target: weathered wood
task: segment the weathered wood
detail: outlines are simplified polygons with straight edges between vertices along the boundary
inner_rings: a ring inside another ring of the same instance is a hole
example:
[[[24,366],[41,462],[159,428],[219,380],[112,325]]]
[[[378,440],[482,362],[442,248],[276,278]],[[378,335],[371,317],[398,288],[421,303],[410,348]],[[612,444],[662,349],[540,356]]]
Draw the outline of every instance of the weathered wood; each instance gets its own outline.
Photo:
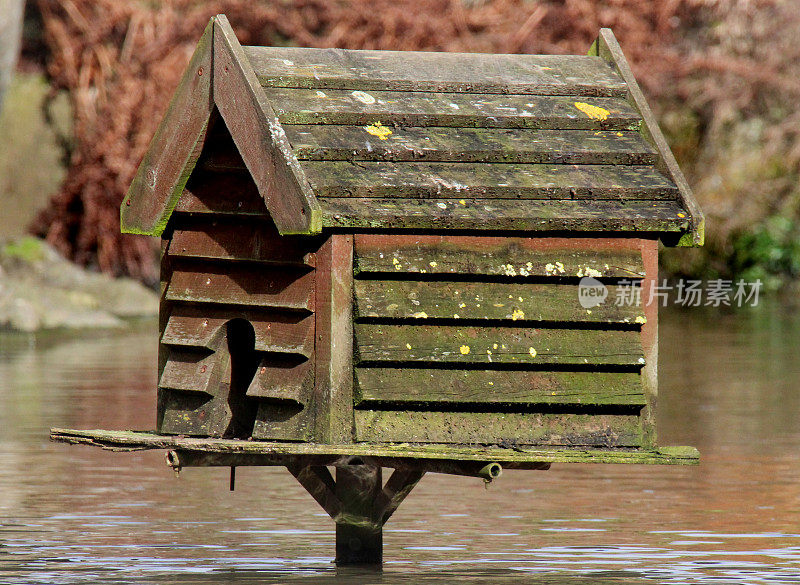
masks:
[[[267,216],[267,209],[250,177],[234,173],[215,173],[198,171],[189,181],[184,192],[175,208],[175,213],[179,215],[183,213],[194,214],[252,215]]]
[[[639,417],[631,415],[602,415],[494,413],[434,412],[355,410],[355,434],[357,442],[413,443],[496,444],[546,445],[553,446],[636,447],[641,445],[641,433]]]
[[[611,29],[601,28],[598,38],[590,49],[589,54],[600,57],[610,63],[624,80],[627,87],[627,99],[641,115],[643,122],[641,129],[642,135],[655,146],[660,155],[656,165],[678,188],[680,200],[690,219],[690,225],[685,236],[678,240],[678,246],[702,246],[704,241],[705,218],[688,184],[673,155],[645,98]]]
[[[313,311],[314,281],[314,272],[277,268],[269,270],[262,267],[258,269],[227,263],[185,263],[174,269],[166,298],[173,301],[179,301],[241,305],[255,307],[276,308]]]
[[[645,312],[645,323],[642,327],[641,334],[641,341],[646,363],[641,372],[643,387],[648,403],[642,414],[643,437],[645,446],[656,447],[656,410],[658,394],[658,320],[659,298],[650,294],[654,292],[654,287],[661,282],[658,275],[658,265],[659,245],[657,240],[652,239],[640,241],[647,276],[642,283],[642,301]],[[652,297],[653,301],[649,302]]]
[[[578,299],[582,289],[576,284],[519,284],[472,282],[357,280],[355,284],[356,318],[381,318],[404,319],[422,318],[435,319],[506,320],[519,324],[534,322],[568,322],[611,323],[637,325],[644,321],[643,307],[624,304],[618,306],[615,302],[618,286],[607,286],[608,296],[605,302],[590,309],[584,308]]]
[[[323,214],[323,226],[330,228],[344,228],[377,230],[390,229],[420,230],[445,229],[500,231],[613,232],[645,232],[660,233],[684,231],[688,225],[683,207],[675,201],[637,201],[529,200],[522,204],[518,200],[426,199],[320,198]]]
[[[302,408],[310,401],[313,390],[314,380],[314,374],[313,363],[307,360],[299,362],[291,361],[273,356],[268,356],[263,358],[247,391],[248,396],[272,402],[287,403],[288,406],[298,406]]]
[[[543,364],[629,366],[640,367],[644,362],[638,331],[509,328],[491,327],[424,326],[424,319],[420,319],[420,326],[358,324],[354,326],[358,355],[362,363],[395,362],[457,363],[464,364],[507,364],[538,365]]]
[[[353,354],[352,309],[353,252],[352,235],[333,234],[323,244],[318,253],[316,327],[318,334],[315,350],[317,365],[315,397],[317,412],[316,431],[320,441],[336,443],[352,443],[352,395],[353,389],[352,366]]]
[[[589,116],[579,108],[584,102],[574,97],[558,96],[502,95],[454,93],[404,92],[373,91],[369,93],[327,90],[268,88],[265,93],[281,123],[288,124],[376,125],[371,128],[363,126],[362,133],[367,136],[383,129],[382,136],[395,125],[408,126],[435,126],[491,128],[581,129],[588,130],[638,130],[642,120],[626,101],[616,98],[590,98],[590,105],[598,109],[599,115]]]
[[[425,469],[395,469],[381,490],[376,507],[381,513],[379,520],[381,524],[385,524],[425,474]]]
[[[228,128],[281,235],[318,233],[321,229],[321,218],[318,204],[291,149],[290,145],[226,17],[221,15],[216,17],[214,25],[214,69],[213,90],[214,100]]]
[[[230,421],[230,410],[224,402],[215,400],[197,393],[189,393],[171,391],[163,393],[163,413],[159,433],[191,436],[222,436]]]
[[[339,565],[380,565],[382,561],[382,510],[375,510],[381,502],[379,497],[382,492],[382,471],[380,467],[362,464],[352,464],[336,468],[336,495],[340,502],[340,514],[334,518],[336,522],[336,555],[335,562]]]
[[[256,403],[245,394],[259,360],[254,350],[254,336],[251,327],[245,322],[229,322],[222,333],[216,337],[208,363],[209,374],[206,389],[207,396],[173,390],[164,392],[164,409],[160,429],[162,433],[235,438],[246,438],[251,436],[256,413]]]
[[[336,493],[336,486],[328,468],[323,466],[307,465],[295,465],[286,466],[289,471],[306,490],[333,519],[341,514],[341,503]]]
[[[623,96],[626,86],[615,71],[610,70],[600,58],[566,55],[561,56],[445,53],[441,52],[382,51],[298,48],[294,47],[244,47],[244,52],[264,87],[301,87],[376,90],[386,89],[401,91],[512,93],[550,95]]]
[[[563,165],[491,163],[477,164],[455,163],[382,162],[304,161],[302,164],[309,180],[319,197],[404,198],[451,198],[463,201],[474,198],[486,200],[503,199],[610,200],[675,200],[678,194],[675,186],[652,167],[617,165]]]
[[[275,264],[298,264],[314,267],[315,257],[309,242],[288,236],[280,236],[272,224],[265,221],[246,222],[239,218],[236,222],[214,221],[195,222],[174,230],[169,252],[172,256],[220,260],[247,261]]]
[[[161,390],[175,390],[197,392],[211,396],[215,392],[210,387],[216,355],[201,351],[193,351],[180,348],[170,348],[158,385]]]
[[[212,114],[213,102],[211,92],[213,39],[215,26],[213,17],[205,30],[172,98],[165,114],[136,173],[120,210],[122,232],[157,236],[161,235],[192,171],[202,148],[204,137]]]
[[[638,279],[645,275],[638,240],[618,238],[555,238],[485,237],[448,235],[411,235],[357,234],[354,238],[355,270],[357,275],[368,277],[368,273],[410,273],[462,275],[480,275],[518,278],[575,277],[591,276],[596,277]]]
[[[313,419],[307,409],[300,409],[298,405],[286,402],[278,403],[271,401],[259,401],[254,428],[252,435],[254,439],[272,441],[289,441],[304,442],[313,440],[313,429],[309,421]]]
[[[52,428],[50,434],[51,441],[98,446],[113,451],[130,451],[148,449],[180,449],[204,453],[219,453],[249,455],[266,455],[270,457],[350,457],[355,456],[397,458],[409,462],[415,459],[426,460],[493,461],[508,469],[515,469],[530,463],[538,466],[542,463],[617,463],[658,464],[698,464],[699,454],[694,447],[660,447],[656,449],[633,449],[512,447],[472,445],[453,445],[441,444],[413,445],[369,444],[363,443],[343,445],[312,443],[249,441],[172,436],[143,431],[82,430]]]
[[[285,130],[299,160],[429,161],[434,162],[491,162],[514,163],[595,164],[651,164],[655,162],[656,153],[638,132],[477,128],[429,127],[390,127],[391,135],[382,138],[366,131],[365,126],[287,125]],[[215,164],[231,167],[231,163],[221,160]]]
[[[634,373],[510,371],[374,368],[357,367],[355,371],[356,386],[355,403],[358,408],[379,408],[391,405],[434,405],[438,408],[456,405],[540,405],[583,406],[610,405],[645,406],[646,402],[640,374]]]
[[[298,354],[309,358],[313,350],[314,338],[314,321],[313,316],[297,313],[259,312],[226,307],[222,308],[191,306],[176,304],[173,308],[162,334],[161,343],[172,346],[202,347],[209,349],[214,347],[219,337],[224,334],[224,325],[232,319],[244,319],[252,325],[255,333],[255,349],[259,351]]]

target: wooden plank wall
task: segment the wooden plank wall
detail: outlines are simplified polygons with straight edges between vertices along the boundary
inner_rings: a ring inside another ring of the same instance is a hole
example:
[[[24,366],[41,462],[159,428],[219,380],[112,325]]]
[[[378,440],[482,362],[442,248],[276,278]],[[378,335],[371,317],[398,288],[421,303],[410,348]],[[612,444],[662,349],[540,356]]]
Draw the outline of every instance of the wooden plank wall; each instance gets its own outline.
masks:
[[[619,286],[640,286],[645,276],[641,240],[364,235],[354,237],[355,440],[370,442],[496,443],[608,447],[637,447],[650,442],[648,398],[642,372],[646,357],[655,359],[651,337],[645,349],[641,330],[646,321],[644,307],[615,303]],[[609,287],[606,303],[587,309],[578,300],[580,278],[593,277]]]
[[[228,154],[234,165],[212,164],[207,153],[201,157],[165,233],[162,284],[162,303],[158,430],[163,433],[282,440],[307,440],[312,436],[314,421],[311,405],[316,370],[314,365],[317,238],[280,237],[250,176],[241,171],[242,164],[224,124],[215,115],[207,144]]]

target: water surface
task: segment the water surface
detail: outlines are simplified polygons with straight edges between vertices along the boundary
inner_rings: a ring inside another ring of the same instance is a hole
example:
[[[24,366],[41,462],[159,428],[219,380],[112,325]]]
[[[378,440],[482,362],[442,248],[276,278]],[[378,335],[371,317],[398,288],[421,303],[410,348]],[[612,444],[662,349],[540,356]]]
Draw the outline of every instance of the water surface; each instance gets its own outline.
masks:
[[[0,584],[144,583],[187,584],[302,582],[371,583],[529,583],[549,585],[588,583],[800,583],[800,315],[774,303],[729,314],[667,311],[661,315],[659,426],[661,444],[695,444],[704,455],[700,467],[555,465],[547,472],[508,471],[486,490],[481,480],[428,474],[384,528],[384,574],[338,571],[333,567],[334,524],[283,468],[239,468],[235,493],[227,491],[227,469],[185,469],[179,479],[164,465],[163,452],[111,453],[94,448],[49,443],[48,427],[150,429],[154,426],[155,399],[156,325],[147,323],[128,331],[97,334],[0,335]]]

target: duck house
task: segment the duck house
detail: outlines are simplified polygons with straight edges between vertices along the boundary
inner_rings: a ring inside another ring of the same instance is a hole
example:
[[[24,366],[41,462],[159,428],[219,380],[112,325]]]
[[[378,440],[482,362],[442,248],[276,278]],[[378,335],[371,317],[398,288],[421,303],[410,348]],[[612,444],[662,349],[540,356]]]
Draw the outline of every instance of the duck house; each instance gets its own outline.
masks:
[[[694,448],[658,446],[654,423],[657,394],[657,302],[649,302],[656,282],[658,246],[701,246],[704,220],[610,29],[603,29],[587,55],[498,55],[240,46],[225,16],[217,16],[207,27],[121,207],[122,230],[161,238],[163,251],[157,425],[151,432],[53,430],[54,439],[118,449],[165,448],[171,467],[284,465],[337,522],[337,560],[341,563],[380,562],[382,525],[426,471],[495,478],[501,468],[546,469],[553,463],[695,463]],[[383,483],[381,469],[394,470]]]

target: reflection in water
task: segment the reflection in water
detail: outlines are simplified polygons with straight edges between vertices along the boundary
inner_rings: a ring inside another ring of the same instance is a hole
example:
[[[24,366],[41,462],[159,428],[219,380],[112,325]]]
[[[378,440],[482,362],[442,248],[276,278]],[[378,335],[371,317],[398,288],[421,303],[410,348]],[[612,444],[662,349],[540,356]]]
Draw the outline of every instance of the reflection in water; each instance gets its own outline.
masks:
[[[428,475],[385,527],[385,566],[382,574],[336,570],[332,565],[334,534],[332,523],[284,469],[240,468],[235,493],[228,492],[226,469],[187,469],[177,480],[164,464],[161,451],[120,454],[47,442],[48,427],[153,428],[155,408],[156,326],[149,324],[129,332],[72,336],[0,336],[0,583],[260,583],[264,582],[411,583],[526,583],[549,585],[596,583],[800,583],[800,368],[794,354],[800,342],[800,317],[777,306],[766,306],[730,315],[693,311],[664,313],[661,334],[659,429],[662,444],[695,444],[703,453],[702,465],[694,468],[578,465],[556,465],[548,472],[508,472],[486,491],[477,479]]]

